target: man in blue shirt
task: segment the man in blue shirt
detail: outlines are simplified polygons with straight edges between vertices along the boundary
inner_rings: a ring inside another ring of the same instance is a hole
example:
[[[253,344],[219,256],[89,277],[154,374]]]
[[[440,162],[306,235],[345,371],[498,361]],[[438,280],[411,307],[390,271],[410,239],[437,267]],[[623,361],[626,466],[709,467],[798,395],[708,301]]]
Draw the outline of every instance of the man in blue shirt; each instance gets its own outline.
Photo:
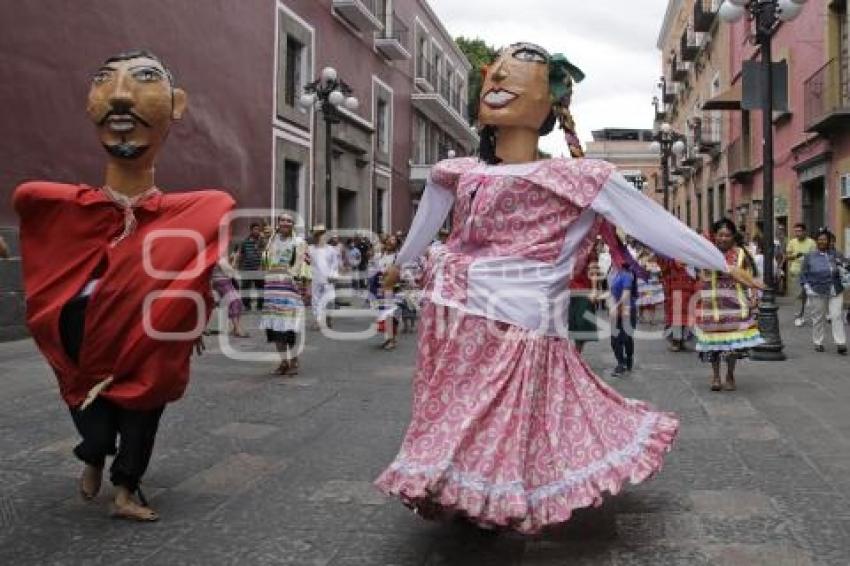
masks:
[[[617,362],[617,366],[613,372],[614,377],[622,377],[625,372],[632,370],[634,359],[634,333],[637,321],[637,281],[634,273],[624,266],[616,266],[610,284],[610,303],[609,312],[611,319],[611,343]]]

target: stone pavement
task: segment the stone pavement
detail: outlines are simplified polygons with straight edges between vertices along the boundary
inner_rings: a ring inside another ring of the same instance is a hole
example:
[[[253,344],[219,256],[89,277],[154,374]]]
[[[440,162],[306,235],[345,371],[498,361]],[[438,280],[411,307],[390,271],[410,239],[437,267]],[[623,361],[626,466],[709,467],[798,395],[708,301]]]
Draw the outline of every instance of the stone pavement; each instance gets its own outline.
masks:
[[[75,495],[79,465],[70,454],[76,435],[48,369],[28,340],[0,344],[0,564],[169,564],[414,565],[772,565],[850,565],[850,359],[812,352],[808,329],[784,328],[788,362],[742,362],[737,393],[710,393],[707,368],[698,364],[695,354],[669,354],[660,341],[638,343],[638,369],[624,380],[607,379],[624,393],[677,412],[682,420],[681,438],[658,477],[608,499],[601,508],[578,511],[569,524],[534,538],[480,531],[460,523],[427,523],[371,488],[371,481],[394,456],[409,415],[413,338],[408,336],[396,352],[381,352],[378,337],[368,342],[333,342],[310,332],[299,378],[288,380],[266,375],[269,364],[232,361],[213,348],[195,362],[192,385],[185,399],[166,408],[146,488],[162,519],[158,524],[138,525],[106,519],[107,496],[85,505]],[[588,347],[590,363],[607,375],[614,362],[606,343]],[[264,347],[255,329],[254,338],[239,341],[239,350]]]

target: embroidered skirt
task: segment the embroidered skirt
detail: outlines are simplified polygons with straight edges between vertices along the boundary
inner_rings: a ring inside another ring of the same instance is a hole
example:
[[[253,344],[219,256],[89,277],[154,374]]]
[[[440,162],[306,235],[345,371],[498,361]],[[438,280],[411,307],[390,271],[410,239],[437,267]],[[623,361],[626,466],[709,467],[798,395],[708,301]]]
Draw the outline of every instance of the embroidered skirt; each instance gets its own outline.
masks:
[[[422,312],[416,375],[414,379],[412,419],[397,457],[375,482],[383,492],[400,498],[408,506],[426,513],[446,511],[460,513],[481,526],[508,528],[524,533],[535,533],[547,526],[567,521],[575,509],[601,505],[605,493],[617,494],[626,482],[640,483],[658,471],[677,434],[678,422],[673,414],[659,412],[642,402],[624,398],[593,373],[568,340],[537,335],[524,329],[426,302]]]

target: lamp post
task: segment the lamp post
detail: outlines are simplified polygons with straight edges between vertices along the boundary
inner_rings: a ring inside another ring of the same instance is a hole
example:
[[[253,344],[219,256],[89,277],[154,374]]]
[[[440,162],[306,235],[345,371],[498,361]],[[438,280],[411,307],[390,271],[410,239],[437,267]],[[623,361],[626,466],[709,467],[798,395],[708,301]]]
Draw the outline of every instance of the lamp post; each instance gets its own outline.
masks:
[[[670,207],[669,199],[670,193],[670,171],[669,167],[670,157],[673,155],[680,157],[684,154],[687,148],[684,140],[684,136],[674,131],[670,125],[665,122],[660,125],[659,129],[655,132],[650,149],[656,153],[660,153],[661,157],[663,197],[663,204],[665,209],[669,211]]]
[[[753,41],[759,46],[761,51],[763,142],[763,194],[761,211],[763,219],[764,279],[767,288],[763,293],[759,308],[759,327],[765,342],[762,346],[756,347],[752,355],[753,360],[780,361],[785,359],[778,321],[778,307],[776,303],[774,263],[775,254],[774,245],[774,206],[773,93],[772,38],[781,22],[790,22],[799,15],[806,0],[725,0],[719,10],[719,18],[728,23],[735,23],[748,16],[754,27]]]
[[[332,179],[332,125],[341,121],[340,106],[352,111],[358,108],[359,102],[352,94],[352,89],[343,81],[339,79],[337,71],[332,67],[327,67],[322,70],[320,77],[304,87],[304,92],[298,102],[304,109],[317,108],[322,112],[325,123],[325,208],[324,223],[328,229],[332,229],[332,194],[333,190]]]

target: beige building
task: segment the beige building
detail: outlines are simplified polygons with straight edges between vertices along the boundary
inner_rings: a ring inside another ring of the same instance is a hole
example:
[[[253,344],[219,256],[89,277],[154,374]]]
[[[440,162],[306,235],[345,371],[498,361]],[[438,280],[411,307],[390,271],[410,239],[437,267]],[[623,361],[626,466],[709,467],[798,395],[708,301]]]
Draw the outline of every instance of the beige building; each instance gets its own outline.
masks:
[[[660,162],[658,154],[651,151],[650,146],[653,136],[652,130],[642,129],[607,128],[593,132],[593,140],[587,144],[586,157],[605,160],[617,166],[618,170],[639,190],[643,191],[649,196],[654,198],[660,194]]]
[[[716,14],[722,0],[670,0],[657,44],[662,56],[663,77],[661,81],[663,99],[656,115],[656,126],[664,122],[671,124],[673,130],[685,136],[688,150],[680,159],[674,159],[671,169],[671,212],[697,230],[705,230],[716,220],[724,216],[732,217],[727,149],[723,144],[724,132],[728,127],[728,113],[709,109],[712,105],[705,106],[708,101],[715,101],[730,88],[729,63],[730,51],[729,26],[722,25]]]

